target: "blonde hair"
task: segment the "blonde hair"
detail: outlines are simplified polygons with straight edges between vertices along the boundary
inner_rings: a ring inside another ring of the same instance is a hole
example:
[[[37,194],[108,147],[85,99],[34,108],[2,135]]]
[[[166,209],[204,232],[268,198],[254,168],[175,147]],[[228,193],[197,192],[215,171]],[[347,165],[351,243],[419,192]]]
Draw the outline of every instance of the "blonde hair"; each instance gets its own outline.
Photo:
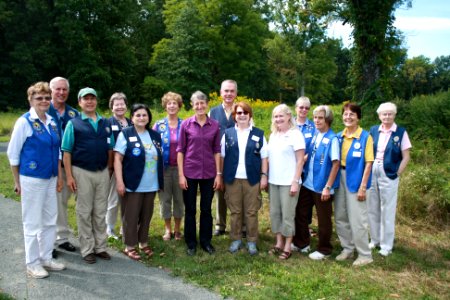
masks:
[[[298,107],[302,104],[307,104],[310,108],[311,104],[310,100],[309,98],[305,96],[302,96],[298,98],[296,102],[295,106]]]
[[[168,91],[170,92],[165,93],[162,98],[162,106],[165,110],[167,105],[172,100],[177,102],[179,108],[181,108],[183,104],[182,98],[180,94],[172,92]]]
[[[32,100],[32,96],[36,94],[47,94],[51,95],[51,90],[48,83],[46,82],[40,81],[42,82],[38,82],[30,86],[27,91],[28,98],[28,102]]]
[[[273,133],[277,133],[278,131],[277,127],[274,120],[274,116],[278,113],[282,113],[288,115],[290,119],[289,120],[289,129],[292,129],[297,128],[295,123],[291,109],[285,104],[280,104],[273,109],[272,114],[272,119],[271,130]]]

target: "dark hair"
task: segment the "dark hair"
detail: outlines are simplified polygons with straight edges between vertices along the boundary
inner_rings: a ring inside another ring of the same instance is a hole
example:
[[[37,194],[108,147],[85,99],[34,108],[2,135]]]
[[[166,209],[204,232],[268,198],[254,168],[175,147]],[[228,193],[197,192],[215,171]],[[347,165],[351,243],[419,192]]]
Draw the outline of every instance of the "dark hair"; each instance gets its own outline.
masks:
[[[234,105],[232,113],[232,117],[236,122],[236,115],[237,109],[238,107],[242,108],[243,111],[249,113],[249,120],[252,118],[253,114],[252,109],[249,104],[248,104],[244,102],[239,102]]]
[[[343,114],[345,110],[349,110],[357,114],[358,119],[361,120],[362,118],[362,111],[360,106],[354,103],[349,102],[345,104],[342,109],[342,114]]]
[[[149,130],[150,130],[150,125],[152,121],[152,115],[150,110],[146,104],[136,103],[137,104],[133,104],[130,111],[130,118],[132,118],[137,110],[144,109],[147,111],[149,117],[149,121],[146,126],[146,129]]]

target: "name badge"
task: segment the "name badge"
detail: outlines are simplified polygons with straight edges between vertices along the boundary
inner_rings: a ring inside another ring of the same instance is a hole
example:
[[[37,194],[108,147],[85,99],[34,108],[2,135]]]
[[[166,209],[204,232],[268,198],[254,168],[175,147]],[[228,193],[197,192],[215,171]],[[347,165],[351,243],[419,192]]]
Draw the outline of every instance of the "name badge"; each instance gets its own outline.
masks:
[[[119,131],[119,126],[117,125],[112,125],[111,127],[113,131]]]
[[[330,138],[325,138],[325,136],[322,140],[323,144],[328,144],[330,140],[328,139]]]
[[[361,157],[361,153],[363,152],[358,151],[354,151],[353,153],[353,157]]]
[[[111,140],[110,137],[107,137],[107,144],[111,144]]]
[[[258,142],[259,142],[260,138],[257,136],[253,135],[251,138],[253,141]]]
[[[129,141],[132,142],[137,142],[138,140],[136,136],[131,136],[130,138],[129,136]]]
[[[312,134],[311,133],[307,133],[303,136],[306,138],[311,138],[312,136]]]

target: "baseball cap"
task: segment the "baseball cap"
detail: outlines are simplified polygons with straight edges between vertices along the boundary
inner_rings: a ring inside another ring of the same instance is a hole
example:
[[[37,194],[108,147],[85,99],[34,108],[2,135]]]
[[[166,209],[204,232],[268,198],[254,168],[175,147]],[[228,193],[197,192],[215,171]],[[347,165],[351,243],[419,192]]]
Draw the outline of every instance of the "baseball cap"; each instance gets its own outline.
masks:
[[[97,93],[96,92],[93,88],[87,87],[80,89],[80,90],[78,94],[78,99],[79,99],[89,94],[91,94],[95,96],[96,97],[97,97]]]

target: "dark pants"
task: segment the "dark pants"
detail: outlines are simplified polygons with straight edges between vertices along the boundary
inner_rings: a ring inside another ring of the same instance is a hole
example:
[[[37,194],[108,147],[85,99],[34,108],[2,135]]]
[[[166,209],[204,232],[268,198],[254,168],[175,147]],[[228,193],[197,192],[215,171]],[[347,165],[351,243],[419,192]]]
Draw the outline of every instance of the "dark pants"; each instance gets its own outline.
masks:
[[[196,232],[197,190],[199,185],[200,189],[200,230],[199,235],[200,239],[200,243],[202,247],[210,245],[212,237],[212,231],[213,221],[211,211],[212,200],[214,195],[213,184],[214,186],[214,178],[208,179],[194,179],[186,178],[188,186],[188,190],[183,190],[183,196],[185,207],[185,220],[184,231],[185,241],[188,248],[195,248],[197,245]]]
[[[293,239],[293,244],[300,248],[304,248],[310,244],[310,235],[308,225],[309,222],[308,217],[309,212],[315,205],[317,214],[319,227],[318,238],[319,239],[318,244],[317,251],[325,255],[331,254],[332,250],[331,240],[332,230],[332,202],[334,197],[333,194],[328,201],[321,201],[321,194],[310,190],[302,186],[299,195],[299,200],[296,207],[296,214],[295,221],[296,233]]]
[[[126,192],[121,204],[123,233],[123,242],[128,246],[132,247],[136,246],[138,242],[143,244],[148,243],[150,222],[153,214],[154,202],[156,192],[147,192],[143,193],[137,192]]]

